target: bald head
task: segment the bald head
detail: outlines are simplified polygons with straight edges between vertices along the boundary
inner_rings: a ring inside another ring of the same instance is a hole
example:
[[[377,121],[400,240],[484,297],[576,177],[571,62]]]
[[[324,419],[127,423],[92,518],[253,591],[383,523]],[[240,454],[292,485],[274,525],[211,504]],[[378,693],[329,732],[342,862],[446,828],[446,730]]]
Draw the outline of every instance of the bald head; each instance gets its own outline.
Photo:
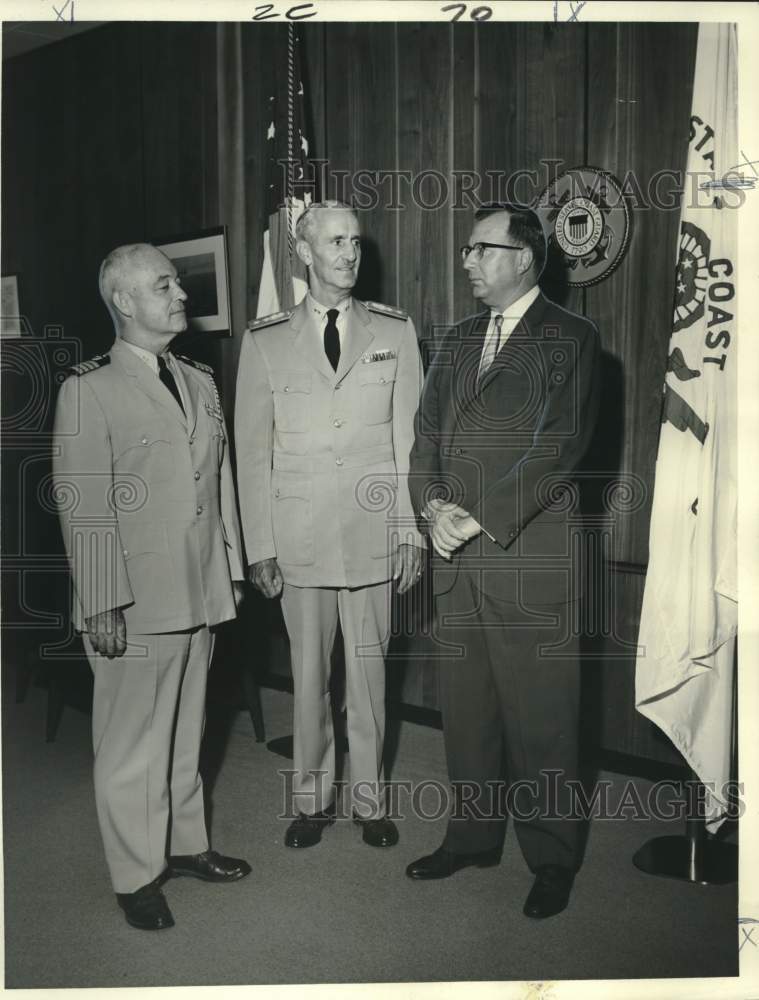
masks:
[[[120,246],[111,251],[102,262],[99,273],[99,291],[116,327],[117,335],[153,350],[162,350],[171,339],[186,328],[185,303],[187,296],[180,284],[175,266],[168,257],[155,247],[145,242]]]

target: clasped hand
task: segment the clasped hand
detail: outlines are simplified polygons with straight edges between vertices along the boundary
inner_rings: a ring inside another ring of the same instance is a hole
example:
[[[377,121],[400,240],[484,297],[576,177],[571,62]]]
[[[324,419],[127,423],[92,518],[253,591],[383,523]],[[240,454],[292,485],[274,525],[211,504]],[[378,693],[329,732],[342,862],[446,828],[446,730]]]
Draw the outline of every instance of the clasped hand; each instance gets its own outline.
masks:
[[[425,515],[430,524],[430,536],[435,551],[443,558],[449,561],[456,550],[467,541],[477,536],[482,530],[477,521],[466,511],[454,503],[433,498],[427,505]]]

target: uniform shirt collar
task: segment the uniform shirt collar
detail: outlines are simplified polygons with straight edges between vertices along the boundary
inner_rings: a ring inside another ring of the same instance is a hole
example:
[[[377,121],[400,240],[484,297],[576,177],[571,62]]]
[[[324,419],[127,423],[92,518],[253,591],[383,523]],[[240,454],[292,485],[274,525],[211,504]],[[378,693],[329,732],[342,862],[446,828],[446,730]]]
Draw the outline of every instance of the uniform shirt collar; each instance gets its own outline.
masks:
[[[121,343],[131,351],[139,358],[157,375],[159,370],[157,357],[155,353],[149,351],[133,343],[122,339]]]
[[[339,306],[333,307],[325,307],[314,298],[309,290],[306,297],[307,307],[311,315],[315,316],[319,323],[326,323],[328,308],[335,308],[339,311],[338,321],[338,325],[350,309],[352,300],[350,296],[341,302]]]

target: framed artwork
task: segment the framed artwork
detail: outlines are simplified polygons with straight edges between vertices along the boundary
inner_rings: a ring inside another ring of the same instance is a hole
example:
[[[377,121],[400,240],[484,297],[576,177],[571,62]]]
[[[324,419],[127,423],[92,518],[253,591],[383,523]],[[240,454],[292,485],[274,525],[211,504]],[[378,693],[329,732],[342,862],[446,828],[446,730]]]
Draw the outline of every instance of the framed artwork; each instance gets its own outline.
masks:
[[[231,336],[231,322],[226,228],[222,226],[193,233],[150,241],[170,259],[177,270],[181,284],[188,296],[186,307],[189,333],[200,331]]]
[[[0,276],[0,337],[18,337],[27,333],[27,323],[25,318],[21,315],[20,306],[18,274],[8,274]]]

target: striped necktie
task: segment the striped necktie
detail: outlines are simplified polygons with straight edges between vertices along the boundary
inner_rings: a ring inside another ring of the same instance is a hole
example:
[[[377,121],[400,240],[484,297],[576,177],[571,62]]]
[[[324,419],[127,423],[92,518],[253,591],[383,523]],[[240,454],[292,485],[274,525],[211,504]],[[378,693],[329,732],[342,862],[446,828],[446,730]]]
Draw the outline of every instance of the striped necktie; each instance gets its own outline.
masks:
[[[478,376],[478,380],[482,378],[490,368],[498,353],[500,346],[501,329],[504,317],[498,313],[494,318],[493,331],[486,340],[483,349]]]

